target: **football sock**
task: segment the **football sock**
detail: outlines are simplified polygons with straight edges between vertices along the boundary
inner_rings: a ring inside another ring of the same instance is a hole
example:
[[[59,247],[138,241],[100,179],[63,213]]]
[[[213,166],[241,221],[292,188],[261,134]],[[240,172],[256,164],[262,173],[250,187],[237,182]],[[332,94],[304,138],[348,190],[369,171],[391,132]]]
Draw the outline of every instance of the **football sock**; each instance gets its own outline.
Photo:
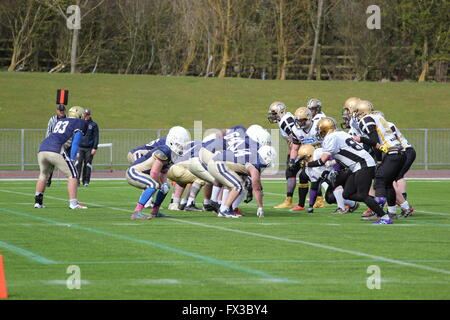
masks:
[[[224,205],[221,205],[220,208],[220,212],[225,212],[229,210],[229,207]]]
[[[348,207],[353,208],[356,204],[356,202],[352,200],[345,200],[344,198],[344,204],[350,206]]]
[[[228,197],[230,190],[226,188],[224,188],[222,194],[222,202],[220,203],[225,203]]]
[[[238,208],[241,202],[245,196],[246,196],[247,192],[246,190],[243,190],[235,200],[232,205],[232,209]]]
[[[140,203],[137,203],[136,208],[135,206],[135,211],[136,211],[138,212],[143,210],[144,209],[144,205]]]
[[[318,192],[317,190],[311,189],[309,193],[309,207],[312,207],[314,204],[316,200]]]
[[[214,186],[213,185],[212,191],[211,200],[215,202],[218,202],[218,198],[221,188],[222,187]]]
[[[184,205],[188,202],[187,201],[184,197],[183,200],[182,198],[180,204],[183,205]]]
[[[76,199],[70,199],[70,203],[72,206],[76,206],[78,204],[78,200]]]
[[[204,199],[204,200],[203,204],[206,205],[210,205],[211,204],[211,200],[209,199]]]
[[[189,197],[187,202],[187,206],[189,206],[193,204],[195,200],[195,198],[193,197]]]
[[[159,190],[155,198],[154,206],[158,206],[159,207],[161,205],[165,198],[167,194],[164,193],[160,190]]]
[[[180,202],[180,198],[174,197],[171,199],[173,200],[172,203],[176,203],[179,204]]]
[[[396,214],[396,206],[388,206],[388,213],[392,214]]]
[[[306,197],[309,188],[308,183],[304,184],[299,184],[298,192],[299,196],[299,203],[298,201],[299,206],[304,207],[305,205]]]
[[[153,195],[156,190],[155,188],[147,188],[147,189],[143,191],[140,197],[139,202],[140,204],[145,205],[150,199]]]
[[[287,197],[292,197],[295,189],[296,179],[295,177],[291,178],[288,178],[287,181],[287,194],[286,192]]]
[[[404,210],[409,210],[410,208],[409,203],[407,201],[403,202],[401,205],[400,203],[400,207]]]
[[[35,199],[35,203],[39,203],[37,204],[42,205],[43,201],[43,195],[44,197],[43,193],[39,192],[36,192]]]
[[[343,189],[337,189],[333,191],[333,195],[335,196],[336,202],[339,208],[343,210],[345,210],[345,201],[342,195],[343,193]]]

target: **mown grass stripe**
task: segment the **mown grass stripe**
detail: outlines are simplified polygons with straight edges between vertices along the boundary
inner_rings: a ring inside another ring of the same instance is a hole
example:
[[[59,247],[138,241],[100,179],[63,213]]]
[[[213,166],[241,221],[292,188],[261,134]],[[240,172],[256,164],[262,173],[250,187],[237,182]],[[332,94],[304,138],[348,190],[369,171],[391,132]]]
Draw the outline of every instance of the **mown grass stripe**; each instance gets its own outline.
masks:
[[[4,248],[14,253],[25,257],[33,261],[37,262],[41,264],[55,264],[58,263],[54,261],[46,258],[30,251],[24,249],[2,241],[0,241],[0,247]]]

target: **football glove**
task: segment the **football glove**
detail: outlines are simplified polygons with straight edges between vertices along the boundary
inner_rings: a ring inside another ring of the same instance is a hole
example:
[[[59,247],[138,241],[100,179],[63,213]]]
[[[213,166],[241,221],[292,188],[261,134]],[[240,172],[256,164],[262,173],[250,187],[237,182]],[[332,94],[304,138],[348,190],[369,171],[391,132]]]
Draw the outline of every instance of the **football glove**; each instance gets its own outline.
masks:
[[[264,215],[264,211],[262,207],[259,207],[257,210],[257,216],[260,218],[266,217]]]
[[[388,148],[384,145],[380,145],[379,150],[383,152],[384,153],[388,153]]]

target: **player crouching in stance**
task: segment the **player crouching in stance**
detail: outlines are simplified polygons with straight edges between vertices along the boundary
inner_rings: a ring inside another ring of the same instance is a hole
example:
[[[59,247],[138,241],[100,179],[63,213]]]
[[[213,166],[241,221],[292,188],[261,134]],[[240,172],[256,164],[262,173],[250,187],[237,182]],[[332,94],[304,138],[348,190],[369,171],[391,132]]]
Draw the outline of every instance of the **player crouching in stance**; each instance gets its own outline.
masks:
[[[254,196],[258,205],[257,214],[258,217],[264,217],[263,202],[263,195],[261,183],[261,172],[266,168],[272,165],[276,158],[276,152],[274,148],[270,146],[263,146],[255,150],[254,147],[260,145],[255,142],[251,144],[249,149],[236,151],[226,150],[214,156],[208,163],[208,171],[225,187],[231,189],[227,197],[222,202],[218,215],[218,217],[233,218],[239,218],[240,216],[234,213],[230,208],[233,203],[243,190],[245,177],[250,177]]]
[[[368,194],[370,186],[375,174],[375,169],[376,165],[374,160],[366,150],[347,133],[340,131],[336,131],[337,127],[335,120],[327,117],[320,120],[317,125],[318,133],[323,140],[322,144],[323,150],[322,156],[317,160],[307,163],[307,168],[319,167],[324,165],[332,157],[351,170],[352,174],[346,180],[343,193],[343,198],[360,202],[364,202],[369,208],[375,212],[380,219],[376,224],[391,224],[392,222],[387,214],[385,214],[374,198]]]
[[[170,188],[167,182],[167,173],[175,158],[183,155],[184,151],[184,146],[189,142],[190,138],[189,132],[183,127],[176,126],[171,128],[166,138],[166,143],[162,144],[151,150],[143,156],[136,160],[128,169],[126,173],[126,177],[129,184],[140,189],[144,189],[137,204],[134,212],[131,216],[131,220],[147,220],[158,215],[158,211],[160,206],[164,200]],[[159,190],[150,216],[143,214],[142,211],[145,205],[157,190]]]
[[[40,146],[38,156],[38,161],[40,170],[40,174],[36,186],[35,201],[34,208],[44,208],[43,204],[44,192],[49,178],[55,167],[61,171],[68,179],[68,191],[70,202],[69,209],[87,209],[87,207],[79,203],[77,199],[77,193],[78,183],[77,176],[78,174],[74,162],[78,149],[79,144],[81,137],[87,131],[87,122],[84,120],[85,114],[83,107],[75,106],[68,111],[68,118],[62,118],[57,122],[49,136],[43,140]],[[69,146],[71,143],[70,158],[63,149]]]
[[[321,182],[326,182],[328,185],[325,196],[326,202],[330,204],[337,203],[338,207],[332,214],[342,214],[354,212],[359,207],[359,203],[355,201],[349,200],[343,198],[343,187],[351,171],[347,169],[343,169],[336,161],[329,159],[324,166],[316,167],[307,167],[304,171],[308,177],[311,184],[309,196],[309,204],[308,213],[312,213],[317,197]],[[315,149],[313,145],[307,144],[301,146],[298,152],[298,156],[301,162],[301,166],[304,167],[307,162],[314,161],[320,159],[323,153],[323,149],[319,148]]]

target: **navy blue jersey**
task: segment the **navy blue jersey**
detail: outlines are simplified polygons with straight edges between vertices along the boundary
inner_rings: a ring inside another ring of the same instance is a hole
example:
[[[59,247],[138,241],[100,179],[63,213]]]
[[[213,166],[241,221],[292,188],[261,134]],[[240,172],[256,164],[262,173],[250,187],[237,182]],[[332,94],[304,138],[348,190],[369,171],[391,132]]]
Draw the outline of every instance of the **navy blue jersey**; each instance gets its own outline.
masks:
[[[232,133],[238,133],[241,137],[245,137],[246,135],[246,128],[242,126],[235,126],[228,129],[226,129],[226,135],[228,135]]]
[[[238,150],[235,152],[228,150],[222,152],[214,156],[213,159],[215,161],[222,161],[231,162],[244,165],[248,163],[253,165],[260,172],[262,169],[267,167],[267,165],[260,156],[257,152],[257,150],[253,150]]]
[[[204,148],[213,153],[217,151],[222,151],[229,150],[234,151],[242,149],[248,149],[250,148],[258,150],[260,146],[258,143],[250,139],[250,137],[244,133],[237,131],[226,135],[222,138],[218,138],[213,140],[208,141],[202,145]]]
[[[39,148],[39,152],[44,151],[59,153],[61,152],[63,146],[68,140],[72,138],[73,134],[78,131],[82,131],[83,135],[87,132],[87,121],[77,118],[63,118],[58,120],[49,136],[43,140]]]
[[[146,144],[135,148],[130,151],[131,153],[135,153],[136,151],[143,150],[152,150],[160,146],[165,145],[166,145],[166,138],[158,138]]]
[[[202,142],[194,141],[192,141],[186,145],[185,148],[184,154],[174,159],[174,163],[177,163],[189,160],[190,159],[195,157],[199,157],[199,151],[202,147]]]
[[[154,153],[158,151],[163,153],[163,154],[167,159],[162,169],[165,170],[169,168],[173,163],[171,157],[172,153],[170,149],[167,145],[163,144],[150,150],[147,154],[142,157],[138,158],[131,166],[133,166],[137,165],[146,161],[152,157]],[[150,173],[151,167],[146,170],[144,170],[141,172],[148,174]]]

